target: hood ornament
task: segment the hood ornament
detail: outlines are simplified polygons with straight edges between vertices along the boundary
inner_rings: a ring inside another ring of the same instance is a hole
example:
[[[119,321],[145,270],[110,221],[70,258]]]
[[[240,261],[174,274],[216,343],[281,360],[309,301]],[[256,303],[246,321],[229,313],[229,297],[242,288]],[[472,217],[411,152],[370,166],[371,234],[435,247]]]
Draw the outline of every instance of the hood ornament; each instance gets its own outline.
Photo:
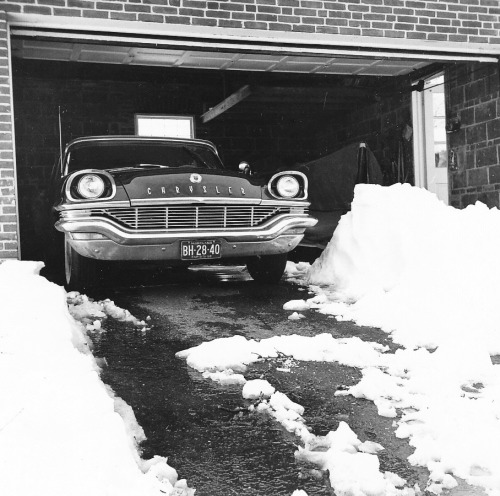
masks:
[[[190,175],[190,181],[193,183],[200,183],[202,180],[202,176],[196,173],[194,173]]]

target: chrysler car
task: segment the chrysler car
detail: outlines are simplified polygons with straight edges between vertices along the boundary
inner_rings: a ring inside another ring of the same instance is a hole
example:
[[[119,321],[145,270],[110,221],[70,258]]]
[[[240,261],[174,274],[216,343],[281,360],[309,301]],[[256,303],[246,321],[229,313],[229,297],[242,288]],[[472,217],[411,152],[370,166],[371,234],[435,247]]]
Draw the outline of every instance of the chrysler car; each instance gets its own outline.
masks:
[[[66,146],[55,172],[54,204],[55,228],[64,234],[64,259],[66,283],[70,287],[87,286],[97,279],[95,265],[107,261],[155,261],[170,265],[206,263],[229,264],[245,264],[251,277],[256,281],[278,282],[284,271],[288,253],[299,244],[306,228],[313,226],[317,221],[308,214],[308,185],[306,175],[297,171],[279,171],[266,175],[252,174],[249,164],[242,162],[237,170],[229,170],[223,164],[214,145],[208,141],[195,139],[154,138],[133,136],[102,136],[77,138]]]

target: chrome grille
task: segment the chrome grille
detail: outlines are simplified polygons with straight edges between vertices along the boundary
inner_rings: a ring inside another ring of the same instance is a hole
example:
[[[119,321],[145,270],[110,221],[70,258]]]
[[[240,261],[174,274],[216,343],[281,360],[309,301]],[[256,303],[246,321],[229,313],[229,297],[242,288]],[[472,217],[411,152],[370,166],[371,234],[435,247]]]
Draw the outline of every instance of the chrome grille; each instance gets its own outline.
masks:
[[[181,230],[193,230],[236,229],[256,227],[261,225],[273,217],[282,214],[287,214],[291,213],[291,207],[271,206],[237,206],[200,205],[196,206],[151,206],[124,208],[91,209],[91,216],[104,216],[112,219],[121,224],[133,229],[142,230],[158,229]]]

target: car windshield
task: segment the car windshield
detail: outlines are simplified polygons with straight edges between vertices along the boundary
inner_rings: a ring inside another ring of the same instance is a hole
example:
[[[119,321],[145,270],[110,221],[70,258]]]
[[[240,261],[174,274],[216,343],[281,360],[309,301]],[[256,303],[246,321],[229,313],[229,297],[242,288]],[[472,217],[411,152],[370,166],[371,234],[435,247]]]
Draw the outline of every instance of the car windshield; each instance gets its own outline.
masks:
[[[217,155],[207,146],[195,143],[163,142],[103,142],[83,142],[73,147],[70,152],[68,163],[68,173],[84,169],[96,169],[101,170],[134,167],[144,167],[159,166],[171,168],[185,167],[195,167],[209,169],[219,169],[224,167]]]

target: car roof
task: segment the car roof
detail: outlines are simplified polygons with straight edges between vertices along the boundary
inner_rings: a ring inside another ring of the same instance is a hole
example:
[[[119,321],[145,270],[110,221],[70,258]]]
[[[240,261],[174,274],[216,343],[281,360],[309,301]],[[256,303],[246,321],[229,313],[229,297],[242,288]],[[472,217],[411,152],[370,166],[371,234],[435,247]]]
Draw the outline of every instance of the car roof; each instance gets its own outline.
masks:
[[[65,155],[69,148],[81,143],[92,142],[154,142],[159,143],[163,142],[168,143],[176,143],[195,144],[208,146],[217,154],[217,149],[213,143],[207,140],[196,139],[192,138],[177,138],[153,137],[130,135],[104,135],[102,136],[87,136],[74,139],[67,144],[65,150]]]

